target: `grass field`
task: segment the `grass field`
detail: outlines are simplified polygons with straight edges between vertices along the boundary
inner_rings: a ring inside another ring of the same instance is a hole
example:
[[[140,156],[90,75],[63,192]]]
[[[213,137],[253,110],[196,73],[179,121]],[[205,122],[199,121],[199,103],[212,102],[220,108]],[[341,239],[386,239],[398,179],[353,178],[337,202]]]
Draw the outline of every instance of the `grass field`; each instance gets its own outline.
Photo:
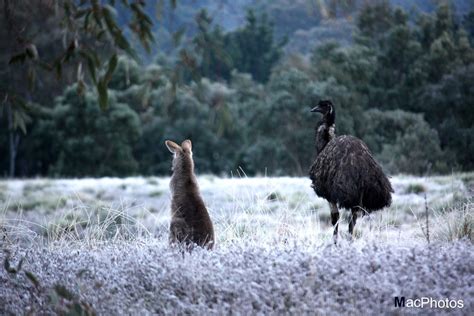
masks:
[[[473,201],[474,173],[423,178],[400,175],[391,179],[395,191],[392,207],[360,219],[356,225],[354,241],[350,242],[347,233],[347,220],[343,215],[338,246],[333,245],[329,209],[325,201],[316,197],[307,178],[223,178],[202,175],[198,180],[215,227],[217,243],[213,252],[197,250],[188,255],[166,247],[170,212],[169,178],[117,178],[62,180],[45,179],[0,181],[0,239],[3,243],[0,258],[5,264],[0,273],[0,314],[91,312],[102,314],[288,314],[344,314],[365,313],[418,314],[420,309],[394,308],[394,296],[464,300],[464,309],[424,309],[425,314],[445,312],[466,315],[472,314],[474,301]]]

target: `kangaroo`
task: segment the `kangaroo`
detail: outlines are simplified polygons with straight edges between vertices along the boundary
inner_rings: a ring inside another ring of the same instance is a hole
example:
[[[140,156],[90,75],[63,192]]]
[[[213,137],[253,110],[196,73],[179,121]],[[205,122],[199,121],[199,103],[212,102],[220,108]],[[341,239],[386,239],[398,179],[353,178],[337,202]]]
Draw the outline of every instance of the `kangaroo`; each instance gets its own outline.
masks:
[[[191,247],[195,244],[208,249],[212,249],[214,245],[214,232],[213,225],[204,203],[200,195],[198,184],[194,172],[194,164],[192,156],[192,144],[190,140],[184,140],[181,145],[166,139],[165,143],[170,152],[174,155],[172,163],[172,169],[173,173],[170,182],[170,187],[172,195],[171,210],[171,217],[169,241],[171,245],[183,244],[187,247]]]

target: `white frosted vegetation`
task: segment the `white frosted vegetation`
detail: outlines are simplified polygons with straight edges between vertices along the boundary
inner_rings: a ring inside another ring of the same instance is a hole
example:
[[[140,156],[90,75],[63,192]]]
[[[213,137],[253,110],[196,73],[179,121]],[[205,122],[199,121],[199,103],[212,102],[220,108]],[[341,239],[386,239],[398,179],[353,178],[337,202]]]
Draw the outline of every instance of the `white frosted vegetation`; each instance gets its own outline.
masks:
[[[169,178],[137,178],[120,179],[116,178],[59,180],[44,179],[4,181],[0,185],[5,202],[0,207],[3,212],[3,220],[18,228],[19,221],[24,229],[29,229],[40,235],[48,235],[55,225],[62,225],[73,220],[79,224],[76,228],[90,228],[90,224],[121,221],[143,228],[152,236],[161,236],[166,234],[169,218],[170,196],[168,186]],[[271,244],[289,238],[322,242],[331,238],[330,215],[326,201],[316,197],[310,186],[310,181],[305,178],[220,178],[212,176],[200,176],[199,181],[202,194],[216,227],[219,244],[237,240]],[[424,218],[427,206],[433,220],[444,210],[469,197],[469,190],[457,176],[445,177],[421,178],[405,176],[391,178],[395,190],[392,207],[359,220],[356,229],[357,236],[367,239],[383,240],[389,244],[423,242],[425,238],[421,234],[420,225],[425,224]],[[340,232],[347,231],[344,221]],[[83,233],[76,236],[80,239]]]
[[[170,199],[168,184],[169,178],[151,178],[56,180],[45,179],[0,181],[0,239],[2,243],[1,262],[7,258],[7,249],[13,256],[7,260],[13,268],[24,258],[20,273],[10,273],[0,268],[0,314],[33,312],[44,313],[67,311],[76,303],[83,310],[90,308],[101,314],[174,314],[179,313],[206,314],[238,313],[242,314],[309,313],[331,314],[401,312],[393,307],[394,296],[465,299],[465,309],[450,312],[467,315],[472,308],[474,293],[473,232],[472,173],[460,176],[421,178],[400,175],[391,179],[395,191],[392,207],[359,220],[355,232],[355,242],[346,241],[347,221],[342,221],[340,244],[336,247],[332,245],[332,230],[327,202],[316,197],[307,178],[220,178],[213,176],[202,176],[197,179],[216,229],[217,247],[211,252],[198,250],[186,255],[167,247]],[[58,284],[67,288],[72,296],[64,299],[54,289]],[[39,282],[37,286],[25,275],[26,270]],[[426,233],[426,212],[428,208],[429,244]],[[404,313],[417,312],[404,309]]]
[[[474,255],[472,244],[465,242],[457,242],[449,245],[433,244],[427,246],[401,247],[386,247],[373,244],[355,246],[351,245],[315,247],[296,245],[286,247],[264,248],[245,244],[222,247],[211,252],[198,250],[183,256],[180,252],[171,250],[164,243],[147,241],[143,243],[112,243],[91,248],[85,247],[53,246],[43,249],[29,249],[22,269],[33,273],[41,283],[36,289],[24,274],[10,275],[2,269],[0,273],[0,312],[19,314],[29,309],[36,313],[58,311],[65,307],[65,303],[49,303],[53,287],[59,283],[71,290],[74,300],[85,302],[100,314],[184,314],[189,313],[198,315],[238,313],[247,315],[260,313],[323,314],[377,314],[396,313],[393,296],[464,299],[465,308],[451,312],[467,315],[472,308],[472,285],[474,281]],[[412,314],[420,313],[413,309]],[[402,311],[409,314],[409,310]]]

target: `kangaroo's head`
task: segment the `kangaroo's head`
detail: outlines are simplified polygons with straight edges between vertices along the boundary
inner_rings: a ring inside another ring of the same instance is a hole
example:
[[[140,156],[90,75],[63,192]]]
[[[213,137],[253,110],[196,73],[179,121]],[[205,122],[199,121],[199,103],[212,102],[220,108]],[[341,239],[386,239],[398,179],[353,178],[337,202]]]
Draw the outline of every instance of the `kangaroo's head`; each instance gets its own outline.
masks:
[[[172,169],[175,173],[175,171],[194,171],[194,165],[192,157],[192,143],[190,140],[186,140],[181,143],[181,146],[174,142],[166,139],[165,144],[168,149],[173,155]]]

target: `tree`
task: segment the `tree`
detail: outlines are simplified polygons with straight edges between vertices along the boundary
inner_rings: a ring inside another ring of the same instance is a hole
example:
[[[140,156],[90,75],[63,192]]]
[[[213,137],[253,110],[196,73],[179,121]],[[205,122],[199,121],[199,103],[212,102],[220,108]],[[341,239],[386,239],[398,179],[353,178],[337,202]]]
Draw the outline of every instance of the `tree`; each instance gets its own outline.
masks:
[[[446,165],[452,168],[468,170],[473,167],[468,158],[472,155],[470,132],[470,125],[466,123],[466,119],[472,119],[466,111],[470,101],[469,88],[471,78],[464,72],[469,70],[474,61],[473,49],[468,39],[468,33],[457,26],[452,7],[446,4],[441,4],[433,15],[420,15],[413,27],[404,23],[393,23],[386,31],[386,35],[380,34],[376,43],[374,39],[366,39],[372,46],[377,47],[378,54],[375,74],[370,85],[371,93],[371,108],[381,104],[384,109],[400,109],[422,113],[431,127],[436,129],[439,139],[439,148],[443,150],[443,158],[449,158]],[[428,135],[428,129],[422,127],[418,133]],[[400,138],[400,144],[412,137],[407,135]],[[389,148],[400,154],[401,146]],[[439,152],[434,144],[432,148],[433,153]],[[416,157],[411,157],[414,166],[416,165]],[[412,167],[419,172],[422,167]],[[438,166],[439,171],[447,168]],[[431,161],[434,169],[436,163]],[[445,113],[448,108],[450,114]],[[388,147],[383,150],[388,152]]]
[[[379,41],[389,29],[391,29],[395,23],[394,11],[388,0],[381,0],[383,1],[378,1],[374,4],[370,4],[370,2],[365,3],[357,17],[356,24],[359,32],[359,36],[365,39],[371,39],[375,44]],[[363,40],[360,37],[359,40]]]
[[[212,27],[212,19],[205,10],[200,10],[196,17],[198,30],[193,39],[194,54],[186,50],[181,50],[181,63],[191,66],[186,71],[191,73],[195,67],[199,73],[199,78],[192,74],[187,76],[199,81],[200,77],[206,77],[215,80],[229,80],[233,69],[243,73],[248,73],[252,75],[253,79],[259,82],[266,82],[270,75],[272,67],[277,63],[282,55],[282,48],[286,42],[286,38],[277,44],[273,35],[274,29],[266,14],[257,16],[252,9],[247,12],[246,22],[245,26],[234,31],[225,34],[219,26]]]
[[[189,138],[193,141],[194,160],[198,171],[216,173],[227,172],[238,167],[236,164],[242,144],[241,139],[242,131],[237,115],[238,108],[232,105],[233,91],[222,83],[212,82],[204,78],[200,82],[173,88],[170,82],[151,90],[150,109],[142,115],[143,129],[143,135],[135,148],[135,154],[140,164],[142,173],[149,174],[162,174],[167,173],[170,167],[169,152],[163,148],[165,139],[182,140]]]
[[[53,30],[62,34],[61,42],[66,43],[60,50],[57,41],[50,43],[59,53],[50,60],[46,60],[34,43],[38,26],[35,22],[38,18],[34,13],[30,19],[31,12],[35,13],[30,6],[20,3],[14,4],[7,0],[3,2],[6,25],[22,49],[16,47],[17,53],[10,58],[9,65],[28,62],[28,77],[32,77],[31,84],[35,84],[34,75],[37,67],[50,71],[54,71],[60,79],[64,65],[72,63],[77,66],[77,87],[79,92],[85,88],[84,73],[87,71],[98,92],[100,103],[104,109],[107,105],[107,93],[106,89],[117,63],[117,53],[121,52],[136,57],[136,53],[125,36],[124,32],[117,22],[116,12],[113,6],[115,1],[111,0],[106,4],[96,0],[80,1],[64,0],[60,6],[57,2],[52,8],[49,4],[38,3],[40,7],[50,9],[39,19],[50,19]],[[149,48],[150,44],[154,39],[151,30],[152,22],[144,10],[145,2],[131,2],[125,0],[120,4],[130,12],[130,31],[135,34],[145,48]],[[106,69],[103,73],[99,73],[100,67],[104,65],[104,60],[108,60]],[[98,54],[99,49],[103,54]]]
[[[333,99],[338,109],[341,108],[342,111],[338,111],[338,128],[339,132],[350,133],[355,133],[353,121],[361,118],[359,114],[363,109],[368,107],[369,100],[368,99],[370,84],[375,72],[377,59],[373,49],[362,45],[355,45],[351,47],[342,47],[338,44],[329,42],[329,43],[316,47],[311,57],[311,66],[318,85],[324,83],[326,91],[322,94]]]
[[[248,134],[247,139],[249,146],[243,157],[243,168],[251,174],[258,173],[302,175],[309,166],[313,152],[313,139],[308,132],[312,130],[314,117],[310,114],[311,97],[309,88],[310,78],[304,73],[295,69],[289,69],[273,73],[266,90],[267,97],[264,101],[247,103],[247,109],[253,113],[248,122]]]
[[[99,96],[99,105],[105,109],[108,104],[108,83],[117,63],[117,53],[124,53],[135,57],[134,50],[118,24],[114,7],[116,1],[110,0],[106,3],[98,0],[82,1],[65,0],[52,2],[48,1],[36,1],[32,2],[4,0],[0,5],[2,25],[0,32],[0,42],[7,44],[0,52],[0,62],[6,65],[6,70],[0,74],[0,98],[8,127],[10,162],[9,175],[14,177],[16,155],[20,141],[19,129],[26,135],[26,126],[31,120],[31,111],[30,106],[32,101],[44,103],[52,102],[52,97],[62,88],[75,80],[78,93],[85,92],[87,80],[94,85]],[[146,49],[154,39],[151,32],[152,21],[144,11],[145,2],[124,0],[120,6],[130,13],[129,25],[131,33],[137,36],[138,40]],[[62,81],[50,80],[55,76]]]
[[[226,46],[236,68],[240,72],[252,74],[253,79],[259,82],[266,82],[270,75],[272,68],[282,55],[282,47],[286,44],[286,39],[276,44],[273,34],[273,25],[265,14],[259,16],[255,15],[254,11],[250,10],[247,12],[246,23],[244,27],[226,35]]]
[[[138,140],[141,130],[138,115],[126,105],[116,102],[114,93],[110,95],[109,106],[105,113],[101,113],[97,94],[87,89],[82,96],[76,93],[77,86],[71,86],[65,91],[63,96],[58,98],[50,120],[44,122],[44,130],[55,130],[53,141],[54,150],[57,154],[57,160],[48,172],[52,175],[57,175],[73,177],[96,176],[125,176],[137,171],[139,166],[133,156],[133,145]]]
[[[474,114],[471,107],[474,103],[474,92],[472,88],[472,82],[474,82],[474,63],[467,67],[463,66],[458,68],[450,74],[445,74],[442,78],[439,83],[425,86],[420,97],[420,105],[425,112],[429,122],[438,129],[442,148],[448,151],[453,155],[452,166],[460,168],[464,170],[472,170],[474,167],[474,162],[473,158],[474,152]]]
[[[365,112],[363,116],[362,137],[369,147],[376,155],[387,169],[392,173],[424,174],[429,171],[442,172],[447,171],[446,164],[442,162],[445,157],[441,149],[438,134],[424,119],[422,115],[399,110],[391,111],[382,111],[373,109]]]
[[[469,13],[464,16],[463,22],[462,24],[467,32],[472,45],[473,41],[474,43],[474,10],[471,10]]]
[[[229,54],[229,50],[225,46],[225,35],[219,26],[215,26],[211,31],[212,18],[208,14],[206,10],[201,10],[196,17],[196,22],[199,30],[193,40],[194,47],[196,52],[199,56],[199,71],[201,76],[209,78],[213,80],[220,79],[224,79],[228,80],[233,66],[233,62]]]

